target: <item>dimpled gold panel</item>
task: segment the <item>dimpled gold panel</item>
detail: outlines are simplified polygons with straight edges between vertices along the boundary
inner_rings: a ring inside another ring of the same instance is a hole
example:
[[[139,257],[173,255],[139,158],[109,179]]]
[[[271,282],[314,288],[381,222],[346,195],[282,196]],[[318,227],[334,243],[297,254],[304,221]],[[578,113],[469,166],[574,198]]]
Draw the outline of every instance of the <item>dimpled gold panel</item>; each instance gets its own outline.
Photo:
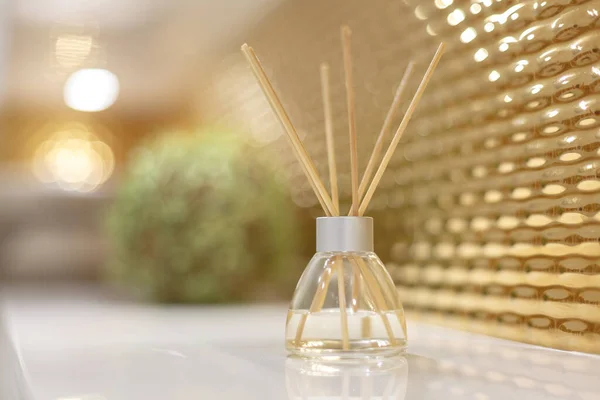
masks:
[[[464,1],[460,0],[394,1],[319,1],[286,2],[249,33],[248,39],[263,61],[321,173],[326,178],[326,158],[317,64],[328,60],[332,66],[335,123],[342,195],[348,204],[349,188],[347,147],[347,128],[338,26],[346,22],[353,28],[359,145],[363,169],[396,86],[410,57],[421,63],[412,86],[413,92],[438,42],[447,41],[448,49],[368,211],[378,222],[377,247],[391,271],[406,307],[416,316],[455,327],[557,348],[600,353],[600,19],[600,1]],[[294,200],[303,207],[314,207],[317,202],[241,56],[231,53],[218,68],[217,79],[206,89],[204,108],[213,119],[243,123],[265,145],[278,150],[285,162]]]

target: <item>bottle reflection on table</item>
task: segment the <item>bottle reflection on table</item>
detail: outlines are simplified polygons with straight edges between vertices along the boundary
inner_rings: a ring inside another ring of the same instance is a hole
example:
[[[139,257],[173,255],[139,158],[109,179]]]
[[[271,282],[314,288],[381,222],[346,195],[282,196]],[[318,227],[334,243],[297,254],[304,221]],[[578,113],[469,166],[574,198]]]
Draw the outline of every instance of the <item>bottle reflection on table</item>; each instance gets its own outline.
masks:
[[[408,374],[408,364],[406,359],[400,356],[364,361],[318,361],[293,357],[289,357],[286,361],[286,384],[289,400],[328,399],[335,399],[346,400],[351,398],[358,399],[404,400],[406,395]]]

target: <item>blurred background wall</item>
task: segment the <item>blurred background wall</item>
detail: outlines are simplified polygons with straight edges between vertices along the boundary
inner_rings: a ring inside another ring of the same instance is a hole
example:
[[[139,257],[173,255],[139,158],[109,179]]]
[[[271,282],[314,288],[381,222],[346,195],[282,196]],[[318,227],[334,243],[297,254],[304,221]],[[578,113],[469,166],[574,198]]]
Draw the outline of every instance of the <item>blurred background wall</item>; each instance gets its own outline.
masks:
[[[0,202],[0,270],[7,276],[100,276],[109,248],[102,222],[130,155],[143,141],[163,132],[216,126],[248,135],[270,157],[279,161],[293,202],[306,213],[305,257],[310,257],[312,226],[307,216],[319,216],[316,200],[238,48],[245,41],[254,47],[323,176],[327,176],[325,142],[318,69],[323,60],[331,64],[334,120],[343,204],[349,202],[349,160],[346,156],[347,129],[339,28],[344,22],[352,27],[360,164],[363,169],[396,87],[409,60],[418,61],[412,92],[439,42],[444,39],[449,47],[367,213],[377,218],[376,249],[397,282],[401,296],[414,317],[507,338],[565,349],[600,352],[600,247],[598,89],[600,49],[597,1],[413,0],[248,1],[124,1],[78,2],[76,6],[65,0],[18,0],[5,3],[9,11],[0,31],[0,45],[4,37],[4,100],[0,114],[0,159],[2,163]],[[64,90],[73,73],[83,68],[106,68],[118,78],[119,94],[111,108],[93,113],[76,111],[65,105]]]
[[[3,0],[0,4],[0,210],[0,274],[11,278],[42,277],[49,279],[62,279],[66,277],[95,278],[101,277],[108,250],[104,220],[122,173],[133,149],[154,136],[177,130],[197,130],[202,120],[202,113],[194,109],[195,85],[204,74],[217,49],[270,9],[276,1],[238,1],[229,5],[206,1],[117,1]]]

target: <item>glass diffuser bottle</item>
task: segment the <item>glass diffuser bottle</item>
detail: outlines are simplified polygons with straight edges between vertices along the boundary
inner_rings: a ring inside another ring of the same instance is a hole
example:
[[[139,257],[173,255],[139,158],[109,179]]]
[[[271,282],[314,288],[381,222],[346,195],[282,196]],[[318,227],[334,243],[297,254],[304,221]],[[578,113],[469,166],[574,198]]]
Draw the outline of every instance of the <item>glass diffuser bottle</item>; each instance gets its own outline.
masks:
[[[385,135],[399,107],[401,97],[414,63],[410,62],[395,95],[359,186],[357,143],[350,49],[350,29],[344,25],[341,30],[349,124],[352,205],[348,217],[340,216],[333,134],[328,65],[321,64],[321,80],[324,109],[331,197],[321,180],[319,174],[253,49],[245,43],[242,50],[258,82],[287,135],[297,159],[327,217],[317,218],[317,251],[298,282],[288,313],[286,324],[286,348],[293,354],[305,357],[336,359],[390,356],[401,352],[406,347],[406,326],[404,312],[393,281],[373,249],[373,219],[363,216],[417,105],[443,53],[445,45],[441,43],[423,77],[378,167],[374,167],[381,153]]]
[[[391,277],[378,257],[373,251],[373,220],[369,217],[317,217],[317,252],[309,263],[298,283],[289,309],[286,325],[286,347],[291,353],[305,357],[336,358],[355,358],[388,356],[400,353],[406,346],[406,326],[404,312]]]

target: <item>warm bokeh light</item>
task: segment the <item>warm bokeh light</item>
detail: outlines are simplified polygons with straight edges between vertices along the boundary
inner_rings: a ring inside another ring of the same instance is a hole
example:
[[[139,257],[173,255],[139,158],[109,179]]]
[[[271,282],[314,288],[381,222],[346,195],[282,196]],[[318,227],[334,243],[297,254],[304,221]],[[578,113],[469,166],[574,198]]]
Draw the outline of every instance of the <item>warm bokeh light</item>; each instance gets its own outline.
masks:
[[[82,69],[72,74],[68,79],[64,87],[64,98],[65,102],[69,107],[79,111],[94,112],[101,111],[110,107],[117,99],[119,92],[119,82],[116,76],[112,72],[102,69]]]
[[[481,5],[477,3],[475,3],[471,5],[470,9],[471,13],[476,14],[478,14],[482,9]]]
[[[486,49],[482,48],[480,48],[474,55],[474,57],[475,61],[480,62],[484,60],[488,57],[488,53]]]
[[[537,84],[533,86],[532,85],[531,92],[532,94],[536,94],[540,92],[542,90],[543,86],[542,84]]]
[[[114,155],[109,146],[87,131],[80,129],[71,129],[58,132],[39,146],[34,156],[33,169],[35,176],[41,181],[47,183],[56,183],[62,188],[70,191],[89,192],[95,190],[111,176],[114,168]]]
[[[447,20],[449,25],[453,26],[457,25],[465,19],[465,15],[463,11],[460,9],[456,9],[448,15]]]
[[[526,60],[521,60],[519,61],[518,61],[514,69],[516,73],[517,72],[521,72],[526,68],[524,67],[530,63]]]
[[[433,28],[432,28],[431,24],[429,24],[426,26],[426,30],[428,34],[432,36],[436,36],[437,34]]]
[[[475,39],[477,37],[477,33],[475,29],[471,27],[469,27],[463,31],[460,37],[460,40],[464,43],[468,43]]]
[[[56,40],[54,53],[56,61],[61,67],[68,68],[73,68],[81,65],[89,56],[95,43],[90,35],[83,35],[65,34],[59,36]]]
[[[435,0],[435,4],[437,8],[442,9],[444,9],[449,6],[453,3],[453,0]]]
[[[427,19],[427,16],[420,5],[415,8],[415,15],[418,19],[423,20]]]

